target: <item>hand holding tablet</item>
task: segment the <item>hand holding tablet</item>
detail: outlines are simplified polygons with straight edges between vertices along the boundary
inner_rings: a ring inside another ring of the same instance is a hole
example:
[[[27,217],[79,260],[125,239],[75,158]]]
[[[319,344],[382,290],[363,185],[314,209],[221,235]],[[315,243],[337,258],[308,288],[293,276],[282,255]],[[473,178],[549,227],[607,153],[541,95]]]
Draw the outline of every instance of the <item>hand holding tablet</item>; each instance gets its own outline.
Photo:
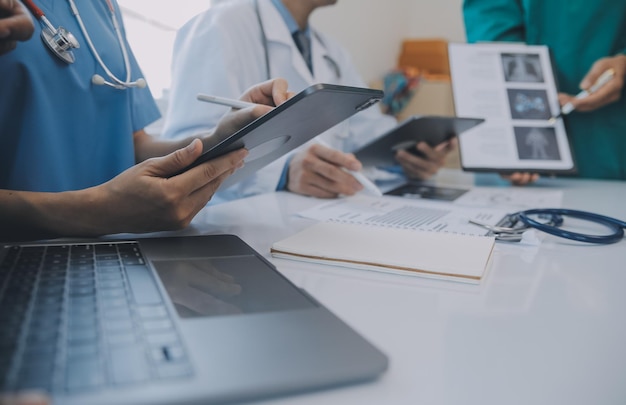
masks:
[[[206,137],[203,141],[205,150],[199,159],[187,169],[224,154],[245,147],[249,152],[245,165],[230,176],[222,183],[221,188],[226,188],[240,181],[283,155],[358,112],[369,107],[379,101],[383,95],[382,91],[373,89],[325,84],[316,84],[305,89],[275,108],[238,131],[225,137]],[[255,105],[237,100],[237,106],[233,106],[234,102],[229,99],[231,108],[245,108]],[[219,99],[221,104],[225,103],[225,99]],[[217,102],[215,98],[209,102]]]

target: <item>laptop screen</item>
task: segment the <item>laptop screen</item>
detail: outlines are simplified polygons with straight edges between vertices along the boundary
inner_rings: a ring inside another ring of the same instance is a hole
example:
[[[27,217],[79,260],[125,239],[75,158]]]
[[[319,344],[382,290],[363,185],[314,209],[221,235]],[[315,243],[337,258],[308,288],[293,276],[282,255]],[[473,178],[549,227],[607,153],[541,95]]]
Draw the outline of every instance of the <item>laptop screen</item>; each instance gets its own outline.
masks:
[[[312,308],[317,306],[283,277],[258,258],[254,256],[232,256],[228,257],[166,260],[153,261],[154,266],[180,317],[187,318],[267,312]]]

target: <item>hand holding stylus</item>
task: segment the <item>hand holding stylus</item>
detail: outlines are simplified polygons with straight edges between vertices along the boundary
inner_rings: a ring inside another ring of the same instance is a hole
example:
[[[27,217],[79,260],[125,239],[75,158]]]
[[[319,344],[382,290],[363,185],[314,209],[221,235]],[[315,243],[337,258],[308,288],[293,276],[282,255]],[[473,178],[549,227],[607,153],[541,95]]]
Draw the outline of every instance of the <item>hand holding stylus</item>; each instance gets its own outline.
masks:
[[[562,114],[571,109],[583,112],[592,111],[617,101],[620,99],[624,85],[626,74],[626,55],[620,55],[612,57],[603,58],[594,63],[590,71],[581,82],[580,87],[584,90],[576,96],[560,93],[559,95],[559,102],[563,107]]]

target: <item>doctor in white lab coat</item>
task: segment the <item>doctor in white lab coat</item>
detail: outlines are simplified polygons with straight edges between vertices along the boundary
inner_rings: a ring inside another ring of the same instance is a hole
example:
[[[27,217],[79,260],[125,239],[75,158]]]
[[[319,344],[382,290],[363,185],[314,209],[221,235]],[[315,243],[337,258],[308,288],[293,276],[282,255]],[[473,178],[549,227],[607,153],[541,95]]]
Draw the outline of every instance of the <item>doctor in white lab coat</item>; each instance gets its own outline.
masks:
[[[228,111],[228,107],[199,102],[195,96],[200,92],[235,99],[252,85],[274,77],[281,77],[287,80],[290,90],[296,93],[315,83],[326,83],[366,87],[348,54],[341,46],[309,25],[308,16],[316,7],[334,4],[336,0],[231,0],[223,1],[189,21],[178,33],[174,49],[170,101],[162,135],[168,138],[186,136],[207,131],[215,126],[221,116]],[[310,153],[311,144],[304,145],[301,149],[272,163],[238,184],[216,195],[216,200],[227,200],[282,189],[320,197],[333,197],[339,194],[353,194],[360,189],[359,182],[336,167],[360,168],[360,164],[353,156],[339,151],[352,151],[395,126],[397,122],[394,118],[381,113],[379,107],[375,106],[359,113],[347,121],[338,125],[320,136],[328,146],[338,149],[334,151],[316,144]],[[310,37],[311,71],[294,41],[289,25],[297,24],[299,20],[301,30],[304,24]],[[295,164],[321,172],[321,176],[308,176],[318,183],[310,187],[293,186],[293,179],[301,173],[292,168]],[[297,8],[309,7],[303,14],[291,13],[284,5],[288,3]],[[342,189],[332,183],[349,177]],[[279,183],[285,179],[288,172],[292,187]],[[434,172],[443,162],[443,158],[436,162]],[[311,153],[318,156],[310,160]]]

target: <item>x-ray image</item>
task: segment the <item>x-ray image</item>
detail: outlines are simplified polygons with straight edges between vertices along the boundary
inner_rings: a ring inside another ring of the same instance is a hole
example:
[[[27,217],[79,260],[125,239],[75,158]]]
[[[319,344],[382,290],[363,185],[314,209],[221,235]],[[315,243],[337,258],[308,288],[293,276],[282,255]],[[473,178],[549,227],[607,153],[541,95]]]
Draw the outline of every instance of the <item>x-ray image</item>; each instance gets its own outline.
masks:
[[[486,43],[452,43],[448,46],[455,112],[459,117],[487,117],[486,122],[459,137],[459,153],[462,170],[470,172],[533,172],[545,174],[567,174],[576,172],[576,166],[570,148],[565,120],[561,119],[550,122],[550,118],[559,113],[558,93],[549,47],[545,45],[529,45],[507,42]]]
[[[507,89],[512,119],[525,119],[548,120],[551,116],[546,90],[513,89]]]
[[[544,77],[540,61],[540,56],[537,54],[521,54],[503,53],[501,57],[504,73],[505,80],[508,82],[522,82],[539,83],[544,82]]]
[[[514,131],[515,135],[518,152],[518,156],[520,160],[559,160],[561,159],[558,147],[556,135],[554,128],[548,127],[514,127]]]

